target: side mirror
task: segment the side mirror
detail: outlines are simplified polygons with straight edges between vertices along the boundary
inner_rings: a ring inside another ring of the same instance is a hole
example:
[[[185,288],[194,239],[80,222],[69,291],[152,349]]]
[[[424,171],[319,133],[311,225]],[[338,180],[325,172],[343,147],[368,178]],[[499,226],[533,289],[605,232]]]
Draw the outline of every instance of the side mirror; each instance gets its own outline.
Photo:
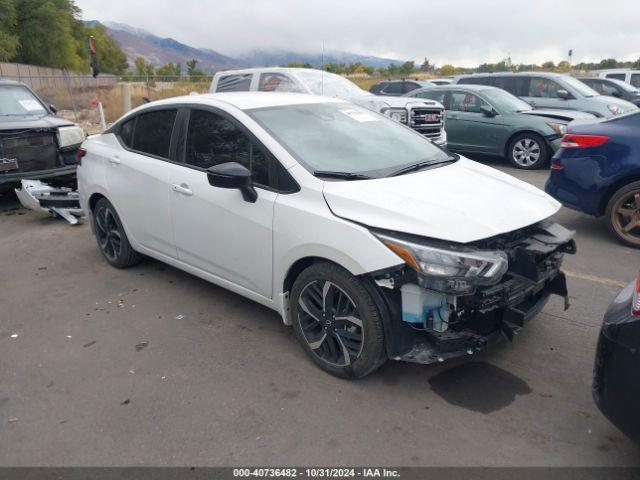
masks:
[[[244,166],[236,162],[227,162],[210,167],[207,171],[207,175],[210,185],[221,188],[232,189],[239,189],[245,201],[252,203],[256,202],[258,195],[252,183],[251,172]]]
[[[54,105],[50,104],[49,107],[50,110],[55,114],[57,114],[57,110]]]
[[[556,92],[557,97],[566,100],[570,99],[572,98],[571,94],[566,90],[562,89]]]
[[[488,117],[493,117],[497,115],[497,112],[491,107],[487,105],[482,105],[480,108],[482,114]]]

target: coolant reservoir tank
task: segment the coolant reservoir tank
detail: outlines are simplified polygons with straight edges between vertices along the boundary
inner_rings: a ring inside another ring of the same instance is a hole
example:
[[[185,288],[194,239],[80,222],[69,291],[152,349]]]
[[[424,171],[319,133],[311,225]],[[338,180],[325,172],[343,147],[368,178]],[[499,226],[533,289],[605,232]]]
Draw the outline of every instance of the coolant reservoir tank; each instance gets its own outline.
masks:
[[[433,330],[442,332],[447,329],[448,312],[446,296],[423,288],[414,284],[406,284],[401,287],[402,311],[402,315],[403,321],[414,324],[425,325],[429,319],[429,325]]]

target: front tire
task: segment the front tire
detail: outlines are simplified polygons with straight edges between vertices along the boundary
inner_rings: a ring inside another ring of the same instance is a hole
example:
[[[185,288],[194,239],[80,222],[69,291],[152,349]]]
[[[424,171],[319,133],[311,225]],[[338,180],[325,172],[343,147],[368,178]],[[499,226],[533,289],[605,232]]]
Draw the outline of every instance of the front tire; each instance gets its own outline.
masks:
[[[94,233],[101,252],[108,263],[117,268],[125,268],[133,266],[139,263],[142,260],[143,256],[134,250],[129,242],[120,219],[112,204],[105,198],[101,198],[97,202],[93,210],[93,221]]]
[[[523,133],[515,136],[511,141],[507,149],[507,158],[512,165],[519,169],[531,170],[540,168],[546,164],[549,158],[549,150],[543,138],[535,133]]]
[[[353,379],[365,377],[383,364],[386,360],[382,316],[372,297],[359,279],[337,265],[322,262],[314,264],[303,271],[294,282],[290,299],[295,333],[304,350],[320,368],[333,375],[343,378]]]
[[[635,248],[640,248],[640,181],[631,183],[616,191],[608,203],[606,210],[606,219],[609,228],[619,241],[628,246]]]

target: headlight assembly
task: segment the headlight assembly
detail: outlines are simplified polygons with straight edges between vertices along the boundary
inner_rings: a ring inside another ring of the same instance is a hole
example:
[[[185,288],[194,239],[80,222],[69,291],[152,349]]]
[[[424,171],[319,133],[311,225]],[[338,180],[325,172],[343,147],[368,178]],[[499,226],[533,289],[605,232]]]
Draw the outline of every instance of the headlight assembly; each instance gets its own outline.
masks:
[[[74,125],[75,126],[58,127],[58,143],[60,148],[70,147],[71,146],[78,145],[84,141],[85,137],[84,132],[80,126]]]
[[[566,124],[564,124],[553,122],[548,122],[547,124],[556,134],[561,135],[565,135],[567,132],[567,128]]]
[[[461,246],[448,248],[424,243],[417,243],[385,234],[373,232],[382,242],[386,246],[401,258],[418,273],[418,280],[423,287],[440,292],[455,295],[461,295],[472,294],[478,285],[490,285],[498,283],[508,268],[508,258],[505,252],[497,251],[480,250]]]
[[[398,122],[406,124],[408,116],[407,115],[407,110],[403,108],[387,108],[380,111],[385,115]]]
[[[616,105],[607,105],[607,107],[612,114],[615,115],[619,115],[623,113],[624,111],[622,108]]]

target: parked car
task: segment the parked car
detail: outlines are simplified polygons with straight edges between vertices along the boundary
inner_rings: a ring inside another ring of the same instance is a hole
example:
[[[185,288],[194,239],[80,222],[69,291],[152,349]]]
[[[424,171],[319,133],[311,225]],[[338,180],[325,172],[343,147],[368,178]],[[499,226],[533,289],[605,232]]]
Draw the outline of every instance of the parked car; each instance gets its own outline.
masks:
[[[499,87],[521,98],[536,108],[551,108],[577,110],[590,113],[598,117],[610,117],[637,110],[636,106],[624,100],[601,95],[575,78],[568,75],[543,72],[526,72],[518,73],[504,72],[506,73],[461,75],[454,79],[455,84],[479,84]]]
[[[411,97],[426,98],[437,101],[445,106],[445,117],[448,136],[448,148],[453,151],[488,154],[505,158],[515,167],[525,169],[536,169],[546,165],[559,146],[561,137],[566,133],[566,123],[577,118],[595,118],[590,114],[568,110],[542,109],[534,110],[529,104],[505,91],[496,87],[477,85],[449,85],[416,90],[406,95]]]
[[[606,95],[623,99],[628,101],[639,107],[640,105],[640,90],[625,82],[620,80],[607,78],[580,78],[578,79],[593,89],[601,95]]]
[[[637,408],[640,403],[640,359],[638,355],[640,348],[640,274],[637,279],[627,285],[618,295],[606,311],[598,340],[595,362],[593,384],[593,397],[599,409],[617,427],[636,442],[640,442],[640,415]]]
[[[314,69],[298,68],[257,68],[219,72],[214,75],[210,89],[210,93],[241,91],[259,91],[304,93],[336,98],[346,100],[387,116],[409,126],[440,146],[446,146],[447,138],[444,126],[444,107],[436,102],[398,97],[380,97],[367,92],[342,76]]]
[[[451,78],[447,78],[443,77],[443,78],[432,79],[428,80],[433,84],[437,86],[444,85],[449,85],[452,83],[453,79]]]
[[[546,185],[546,191],[566,206],[597,217],[604,216],[611,231],[623,244],[640,249],[640,135],[640,112],[605,120],[585,123],[575,122],[569,125],[567,134],[563,137],[560,148],[552,159],[551,173]]]
[[[49,179],[55,177],[74,177],[76,168],[76,150],[84,139],[84,132],[78,125],[56,116],[54,107],[48,105],[25,84],[18,82],[0,79],[0,190],[10,189],[19,184],[21,179]]]
[[[504,334],[513,339],[529,319],[538,313],[551,293],[567,297],[566,282],[560,267],[564,253],[574,253],[573,233],[548,220],[561,205],[538,189],[501,172],[447,152],[400,123],[342,100],[310,95],[273,93],[233,93],[181,97],[149,103],[128,113],[101,135],[91,136],[83,143],[84,156],[78,169],[79,193],[104,258],[114,267],[129,267],[148,255],[228,289],[277,311],[294,330],[307,355],[324,370],[342,377],[355,378],[367,375],[389,358],[426,364],[476,352]]]
[[[637,88],[640,88],[640,70],[614,69],[607,70],[602,70],[598,72],[598,76],[602,78],[616,79],[617,80],[623,81]]]
[[[369,92],[377,95],[388,96],[401,96],[413,90],[414,90],[435,85],[429,81],[409,80],[402,80],[388,81],[378,83],[370,88]]]

